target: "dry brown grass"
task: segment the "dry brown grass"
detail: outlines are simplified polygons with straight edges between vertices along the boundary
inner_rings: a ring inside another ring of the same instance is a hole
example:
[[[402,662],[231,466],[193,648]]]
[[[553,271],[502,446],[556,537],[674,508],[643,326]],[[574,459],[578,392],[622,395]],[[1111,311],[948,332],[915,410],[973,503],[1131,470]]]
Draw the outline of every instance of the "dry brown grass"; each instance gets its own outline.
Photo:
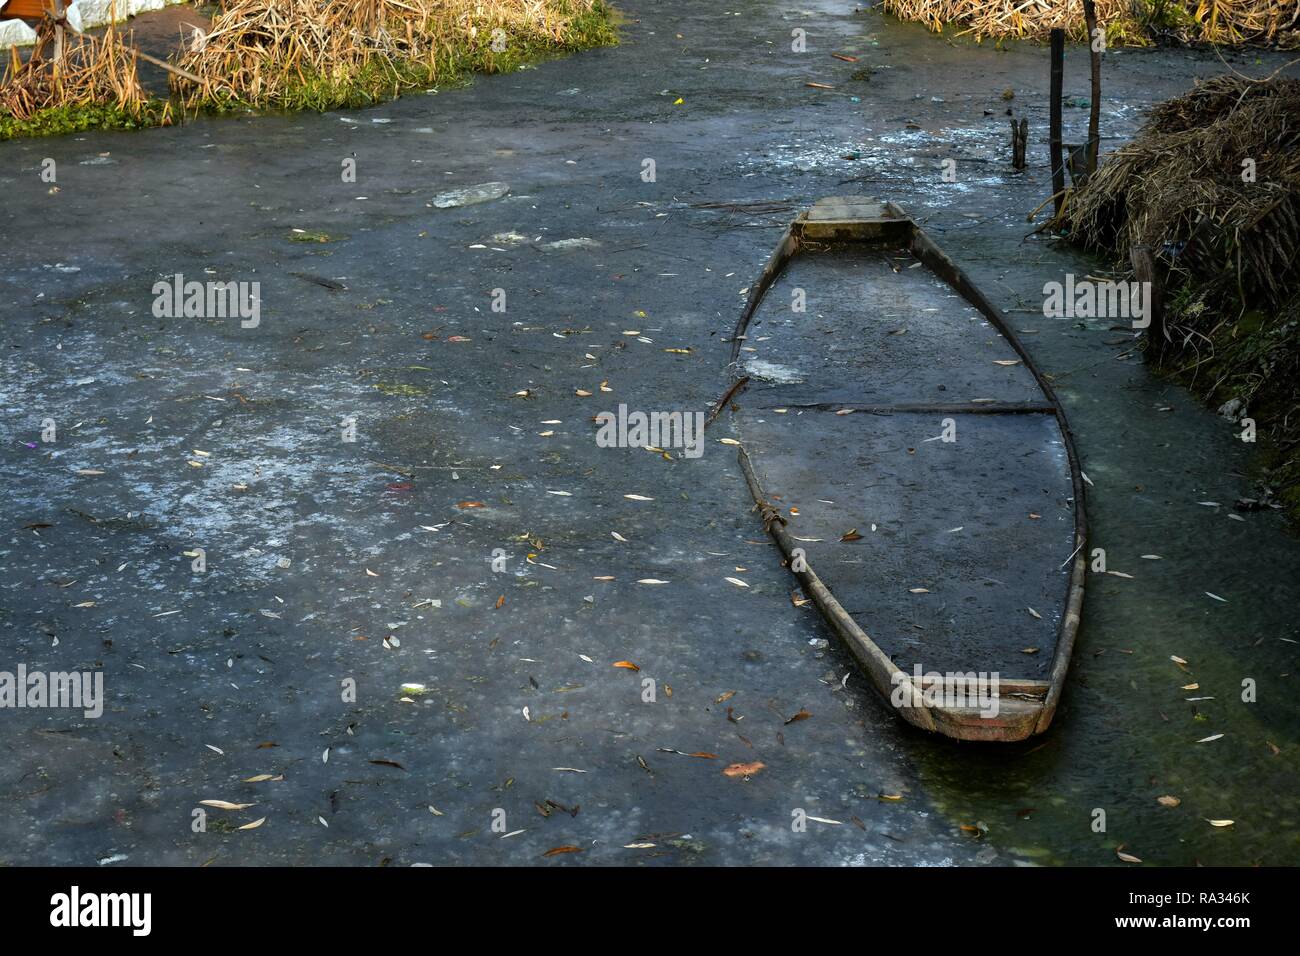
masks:
[[[119,31],[110,27],[100,36],[65,34],[63,61],[55,62],[55,26],[48,20],[38,26],[38,38],[25,63],[12,47],[9,62],[0,83],[0,114],[8,114],[22,122],[43,110],[64,107],[83,107],[110,104],[129,113],[139,114],[149,98],[139,82],[136,59]]]
[[[1185,42],[1202,41],[1220,44],[1259,43],[1289,47],[1300,46],[1300,0],[1096,0],[1099,21],[1107,26],[1110,39],[1125,42],[1144,42],[1151,33],[1169,34]],[[963,32],[980,37],[1042,37],[1053,27],[1065,27],[1076,39],[1084,36],[1082,0],[883,0],[882,8],[902,19],[926,23],[932,30],[939,31],[949,22],[963,25]]]
[[[198,37],[177,63],[203,79],[202,84],[179,78],[172,83],[187,107],[212,104],[322,108],[357,99],[364,101],[395,95],[416,83],[432,83],[460,71],[467,56],[477,53],[491,66],[493,30],[503,30],[509,52],[537,45],[562,45],[570,40],[575,19],[594,10],[594,0],[227,0],[205,37]]]
[[[966,27],[964,31],[982,37],[1036,37],[1044,35],[1053,27],[1064,27],[1081,36],[1084,32],[1082,0],[956,0],[884,0],[883,9],[902,19],[924,22],[933,30],[940,31],[946,23],[959,23]],[[1097,0],[1098,18],[1103,22],[1117,19],[1129,12],[1129,0]]]

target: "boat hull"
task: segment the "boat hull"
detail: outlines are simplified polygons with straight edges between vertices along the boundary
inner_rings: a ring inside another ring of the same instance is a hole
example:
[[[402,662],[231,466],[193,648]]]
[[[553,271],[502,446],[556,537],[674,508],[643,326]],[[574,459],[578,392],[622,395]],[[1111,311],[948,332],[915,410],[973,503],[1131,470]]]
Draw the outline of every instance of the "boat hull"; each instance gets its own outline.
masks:
[[[1014,741],[1044,731],[1055,713],[1077,630],[1083,590],[1085,525],[1081,477],[1065,417],[1049,385],[999,314],[922,230],[894,205],[856,198],[823,200],[793,222],[753,290],[733,338],[733,370],[745,393],[732,407],[733,424],[741,439],[740,464],[756,508],[803,591],[901,718],[924,729],[960,739]]]

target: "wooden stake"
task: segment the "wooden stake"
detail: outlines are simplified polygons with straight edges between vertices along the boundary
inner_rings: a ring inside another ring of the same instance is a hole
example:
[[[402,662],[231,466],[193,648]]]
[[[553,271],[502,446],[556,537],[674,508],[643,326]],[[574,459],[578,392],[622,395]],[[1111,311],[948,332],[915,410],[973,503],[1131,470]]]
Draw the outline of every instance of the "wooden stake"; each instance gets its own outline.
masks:
[[[1060,216],[1065,187],[1065,172],[1062,153],[1062,98],[1065,31],[1060,28],[1052,28],[1050,35],[1050,114],[1049,147],[1055,215]]]
[[[1104,44],[1104,37],[1098,38],[1096,34],[1098,26],[1094,0],[1083,0],[1083,4],[1090,51],[1091,93],[1089,128],[1089,135],[1087,145],[1087,172],[1090,176],[1097,169],[1099,152],[1099,129],[1101,86],[1101,51],[1098,44]]]
[[[56,76],[62,64],[64,53],[64,31],[63,27],[64,13],[62,0],[55,0],[54,9],[55,24],[54,35],[55,40],[54,53],[54,60]]]
[[[203,85],[207,82],[202,78],[191,72],[145,53],[133,47],[129,47],[130,51],[138,58],[153,64],[167,71],[185,78],[197,84]]]
[[[1027,119],[1021,119],[1018,124],[1015,119],[1011,119],[1010,123],[1012,139],[1011,143],[1013,156],[1012,161],[1013,168],[1018,171],[1022,171],[1027,168],[1026,154],[1027,150]]]

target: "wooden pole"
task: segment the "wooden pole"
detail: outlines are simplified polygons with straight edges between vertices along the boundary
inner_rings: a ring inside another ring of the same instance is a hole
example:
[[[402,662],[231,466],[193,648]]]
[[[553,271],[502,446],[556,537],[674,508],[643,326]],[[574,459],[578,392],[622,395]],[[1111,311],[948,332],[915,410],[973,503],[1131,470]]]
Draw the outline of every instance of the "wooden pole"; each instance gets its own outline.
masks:
[[[62,65],[64,54],[64,31],[63,27],[64,13],[62,0],[55,0],[54,7],[55,26],[54,31],[55,44],[54,49],[54,58],[56,81],[59,70]]]
[[[1099,129],[1101,86],[1101,46],[1104,42],[1104,35],[1100,38],[1096,35],[1098,26],[1094,0],[1083,0],[1083,5],[1090,52],[1091,92],[1089,127],[1089,135],[1087,145],[1087,172],[1090,176],[1097,169],[1099,153]]]
[[[1065,172],[1062,151],[1062,106],[1063,66],[1065,34],[1062,28],[1052,28],[1050,35],[1050,116],[1049,139],[1050,160],[1055,214],[1059,216],[1062,208],[1065,188]]]
[[[1013,154],[1012,161],[1013,168],[1018,171],[1023,171],[1027,166],[1026,154],[1027,148],[1027,119],[1022,119],[1018,122],[1011,118],[1010,122],[1012,141],[1012,150]]]

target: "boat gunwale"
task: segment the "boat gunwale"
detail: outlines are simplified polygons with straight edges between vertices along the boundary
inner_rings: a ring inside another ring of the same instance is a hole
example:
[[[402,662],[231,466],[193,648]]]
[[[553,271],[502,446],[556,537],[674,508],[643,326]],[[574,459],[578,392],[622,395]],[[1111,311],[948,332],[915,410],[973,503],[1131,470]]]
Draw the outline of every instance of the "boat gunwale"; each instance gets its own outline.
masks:
[[[1073,493],[1075,550],[1049,675],[1045,682],[1008,681],[1013,685],[1044,683],[1048,691],[1034,709],[1010,724],[998,725],[968,711],[924,703],[923,693],[843,608],[806,561],[802,572],[791,569],[830,626],[845,642],[887,701],[899,683],[911,688],[907,705],[892,708],[914,726],[959,739],[1016,741],[1044,732],[1051,724],[1061,696],[1081,618],[1086,562],[1087,520],[1082,472],[1069,423],[1059,398],[1033,358],[1008,323],[962,269],[953,262],[915,220],[889,201],[880,204],[885,216],[878,220],[856,220],[862,223],[887,223],[903,235],[903,240],[883,234],[838,236],[824,243],[804,238],[809,211],[802,212],[787,228],[751,291],[731,336],[732,395],[747,377],[739,366],[740,348],[754,313],[791,260],[813,246],[867,245],[904,248],[930,271],[978,310],[1012,347],[1030,373],[1054,414],[1067,456]],[[782,526],[785,521],[767,500],[744,445],[738,449],[738,459],[757,509],[763,514],[765,529],[774,538],[789,563],[794,545]],[[875,202],[864,197],[850,197],[857,202]]]

